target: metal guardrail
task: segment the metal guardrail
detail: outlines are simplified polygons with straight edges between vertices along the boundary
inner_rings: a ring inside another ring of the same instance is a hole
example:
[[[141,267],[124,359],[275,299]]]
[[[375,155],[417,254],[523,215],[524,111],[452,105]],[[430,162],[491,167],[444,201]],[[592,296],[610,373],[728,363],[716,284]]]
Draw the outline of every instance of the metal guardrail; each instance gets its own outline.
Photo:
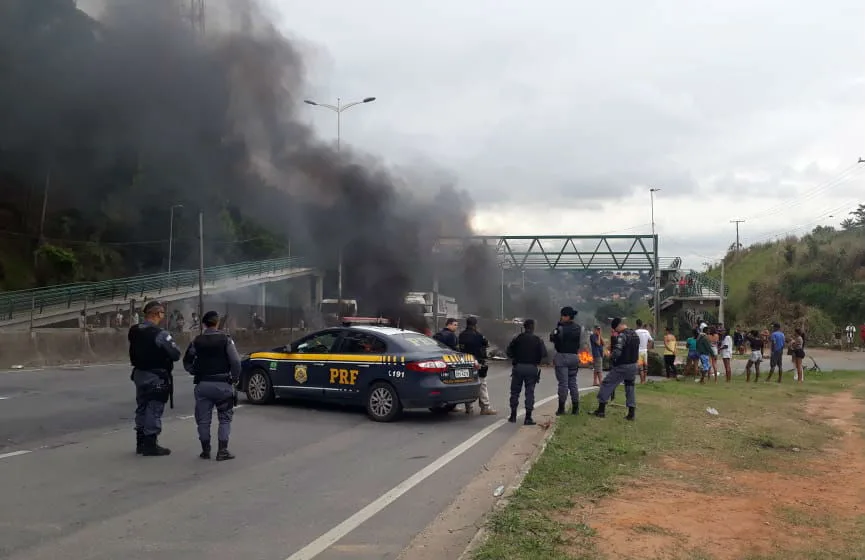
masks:
[[[198,286],[199,278],[199,270],[184,270],[175,272],[155,274],[88,283],[79,283],[7,292],[0,292],[0,320],[12,320],[16,314],[35,312],[40,313],[46,308],[65,306],[70,309],[77,304],[118,299],[125,300],[143,298],[145,294]],[[303,267],[305,261],[301,256],[276,259],[245,262],[207,268],[203,271],[205,284],[228,279],[236,279]]]

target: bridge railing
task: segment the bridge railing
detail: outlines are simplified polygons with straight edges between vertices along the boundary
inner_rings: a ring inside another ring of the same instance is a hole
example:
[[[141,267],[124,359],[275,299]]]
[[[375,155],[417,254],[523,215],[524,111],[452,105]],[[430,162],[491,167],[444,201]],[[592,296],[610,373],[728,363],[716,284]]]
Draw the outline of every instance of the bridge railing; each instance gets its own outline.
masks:
[[[88,283],[79,283],[7,292],[0,292],[0,320],[10,320],[22,313],[30,313],[32,308],[38,315],[46,308],[61,307],[72,308],[83,307],[86,303],[109,300],[116,300],[142,299],[145,294],[160,294],[166,291],[198,286],[199,276],[198,270],[183,270],[174,272],[146,275]],[[209,283],[255,276],[303,267],[305,262],[302,257],[285,258],[246,262],[205,268],[204,273],[204,283]]]

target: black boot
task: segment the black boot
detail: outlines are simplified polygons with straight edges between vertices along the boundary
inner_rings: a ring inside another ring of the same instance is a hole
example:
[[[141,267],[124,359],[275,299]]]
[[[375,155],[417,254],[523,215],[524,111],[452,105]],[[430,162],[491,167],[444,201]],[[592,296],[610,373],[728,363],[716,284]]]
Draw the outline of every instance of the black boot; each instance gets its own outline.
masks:
[[[615,400],[615,392],[614,390],[611,394],[610,398],[610,402],[611,401]]]
[[[556,416],[565,414],[565,401],[561,400],[559,400],[558,404],[558,408],[556,412]]]
[[[572,405],[572,414],[574,415],[578,415],[579,413],[579,402],[573,402]]]
[[[211,444],[210,440],[201,440],[201,448],[202,450],[199,456],[202,459],[211,459]]]
[[[225,441],[219,441],[219,448],[216,457],[216,461],[221,461],[233,459],[236,457],[228,451],[228,440]]]
[[[533,420],[532,416],[532,412],[530,411],[526,411],[526,417],[525,415],[524,425],[534,425],[537,423]]]
[[[516,408],[511,408],[511,412],[509,418],[508,417],[508,422],[515,423],[517,414]]]
[[[144,448],[144,440],[145,436],[141,430],[136,430],[136,454],[143,454]]]
[[[628,407],[628,413],[625,417],[625,419],[631,421],[635,420],[635,407]]]
[[[169,449],[159,446],[156,434],[149,436],[144,436],[143,449],[142,456],[165,456],[170,455],[171,451]]]
[[[605,416],[605,412],[606,404],[608,403],[599,402],[597,410],[593,412],[593,415],[600,418],[604,418]]]

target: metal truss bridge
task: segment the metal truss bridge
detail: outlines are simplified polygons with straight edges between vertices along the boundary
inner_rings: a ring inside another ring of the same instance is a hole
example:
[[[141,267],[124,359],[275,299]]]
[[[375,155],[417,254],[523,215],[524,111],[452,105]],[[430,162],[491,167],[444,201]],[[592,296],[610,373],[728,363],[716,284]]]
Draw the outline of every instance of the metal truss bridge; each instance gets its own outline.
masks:
[[[502,267],[515,269],[586,270],[653,271],[669,272],[678,270],[681,265],[681,257],[658,257],[658,235],[567,235],[563,236],[490,236],[440,237],[437,244],[438,251],[445,253],[451,250],[464,251],[467,247],[481,245],[494,250]]]

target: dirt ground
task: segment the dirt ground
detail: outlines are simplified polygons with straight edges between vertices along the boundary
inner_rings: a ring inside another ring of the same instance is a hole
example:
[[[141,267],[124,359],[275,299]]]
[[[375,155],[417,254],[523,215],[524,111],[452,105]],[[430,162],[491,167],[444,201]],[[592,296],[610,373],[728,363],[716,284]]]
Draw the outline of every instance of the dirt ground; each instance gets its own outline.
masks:
[[[815,458],[788,461],[794,468],[774,472],[737,470],[727,465],[709,464],[701,457],[663,457],[657,467],[665,474],[644,476],[593,507],[576,510],[572,518],[582,519],[595,530],[602,551],[610,558],[691,558],[703,555],[711,558],[737,560],[753,555],[778,555],[784,552],[837,547],[836,535],[852,533],[865,512],[865,442],[860,424],[865,404],[848,392],[815,397],[808,401],[807,411],[811,417],[825,421],[843,433],[842,437],[829,441],[824,451]],[[711,472],[716,484],[694,484],[694,476]]]

